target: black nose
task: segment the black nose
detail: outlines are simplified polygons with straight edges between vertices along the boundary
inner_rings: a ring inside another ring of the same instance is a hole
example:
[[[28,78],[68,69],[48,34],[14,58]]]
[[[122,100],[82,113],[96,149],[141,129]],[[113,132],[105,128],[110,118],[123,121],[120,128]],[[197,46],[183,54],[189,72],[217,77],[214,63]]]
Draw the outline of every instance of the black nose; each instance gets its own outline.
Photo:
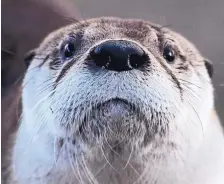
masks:
[[[90,56],[91,60],[93,60],[97,66],[104,67],[109,70],[120,71],[126,71],[138,68],[144,64],[147,60],[148,58],[146,54],[143,50],[143,49],[139,47],[136,43],[128,41],[122,40],[110,40],[102,43],[97,46],[91,51]]]

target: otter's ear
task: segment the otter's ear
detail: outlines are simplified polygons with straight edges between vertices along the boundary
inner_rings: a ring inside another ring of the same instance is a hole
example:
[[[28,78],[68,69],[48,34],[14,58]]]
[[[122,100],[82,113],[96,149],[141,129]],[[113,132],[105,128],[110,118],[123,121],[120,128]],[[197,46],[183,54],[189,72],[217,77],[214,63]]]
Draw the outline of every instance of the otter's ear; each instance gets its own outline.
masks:
[[[213,64],[210,60],[206,59],[203,61],[205,62],[205,66],[208,72],[210,78],[214,77],[213,76],[214,68],[213,69]]]
[[[24,61],[26,66],[28,67],[30,64],[32,60],[36,54],[36,50],[34,49],[25,54]]]

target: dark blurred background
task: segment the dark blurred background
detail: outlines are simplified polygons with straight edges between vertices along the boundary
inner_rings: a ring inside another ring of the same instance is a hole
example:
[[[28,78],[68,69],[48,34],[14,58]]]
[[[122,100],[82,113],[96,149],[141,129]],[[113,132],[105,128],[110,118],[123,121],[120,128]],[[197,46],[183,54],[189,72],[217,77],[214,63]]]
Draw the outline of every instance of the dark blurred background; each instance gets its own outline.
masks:
[[[10,104],[17,87],[16,81],[20,79],[25,69],[23,58],[25,53],[31,49],[36,47],[49,32],[61,26],[71,23],[71,18],[75,18],[79,20],[86,19],[91,17],[106,16],[116,16],[126,18],[140,18],[164,25],[169,25],[173,29],[181,33],[195,44],[205,57],[209,58],[214,63],[215,71],[214,78],[216,105],[219,114],[224,121],[224,58],[224,5],[224,0],[134,0],[16,0],[2,0],[2,62],[1,60],[2,84],[2,111],[7,112],[7,105]],[[11,124],[7,123],[3,120],[2,128],[3,132],[2,136],[7,135],[10,130]],[[5,96],[11,96],[11,99]]]

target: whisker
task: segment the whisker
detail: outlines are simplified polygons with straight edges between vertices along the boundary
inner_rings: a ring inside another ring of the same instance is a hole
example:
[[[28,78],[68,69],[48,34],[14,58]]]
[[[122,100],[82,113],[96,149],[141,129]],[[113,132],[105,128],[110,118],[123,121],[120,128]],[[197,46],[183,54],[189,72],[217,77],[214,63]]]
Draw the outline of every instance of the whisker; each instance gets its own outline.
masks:
[[[13,55],[14,57],[15,54],[16,53],[8,49],[2,48],[1,49],[2,51],[7,53],[8,54]]]
[[[133,149],[133,145],[131,148],[131,151],[127,161],[123,169],[124,171],[126,168],[130,162],[130,160],[132,155]]]
[[[84,164],[84,170],[86,170],[87,176],[88,180],[89,178],[90,183],[97,184],[98,184],[98,183],[91,172],[88,168],[85,161],[84,156],[82,156],[83,166]]]
[[[177,79],[186,83],[194,86],[200,88],[198,89],[202,89],[203,88],[199,86],[194,83],[191,82],[183,79],[178,78],[180,79]]]
[[[96,178],[103,170],[108,164],[107,161],[103,166],[103,167],[98,170],[95,175]]]
[[[130,166],[139,177],[140,177],[140,174],[139,173],[130,162],[129,164]]]
[[[197,116],[199,120],[201,125],[202,131],[204,134],[204,130],[202,122],[199,115],[193,106],[192,106],[190,102],[188,100],[188,103],[191,107]]]
[[[110,166],[114,171],[119,172],[118,170],[113,167],[106,157],[104,152],[103,149],[103,145],[101,145],[100,148],[105,159]]]
[[[77,168],[78,175],[76,175],[76,168],[74,166],[71,154],[70,155],[70,150],[67,142],[66,146],[67,144],[66,148],[70,164],[75,176],[80,183],[84,183],[83,182],[82,178],[79,172],[79,169]],[[78,165],[76,162],[77,166],[78,168]]]
[[[107,138],[104,136],[104,138],[109,147],[115,154],[120,155],[120,154],[116,152],[108,142]]]

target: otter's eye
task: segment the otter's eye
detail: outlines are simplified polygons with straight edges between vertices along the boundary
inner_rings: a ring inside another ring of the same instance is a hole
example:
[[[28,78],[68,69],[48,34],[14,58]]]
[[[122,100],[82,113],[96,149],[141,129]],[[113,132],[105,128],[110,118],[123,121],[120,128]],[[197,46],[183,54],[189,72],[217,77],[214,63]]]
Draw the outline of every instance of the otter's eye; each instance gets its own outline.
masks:
[[[166,45],[164,48],[163,52],[163,56],[167,61],[167,62],[171,63],[175,60],[176,56],[176,53],[172,45]]]
[[[69,41],[65,44],[64,45],[62,49],[62,55],[64,59],[69,59],[74,56],[75,52],[75,46],[73,41]]]

